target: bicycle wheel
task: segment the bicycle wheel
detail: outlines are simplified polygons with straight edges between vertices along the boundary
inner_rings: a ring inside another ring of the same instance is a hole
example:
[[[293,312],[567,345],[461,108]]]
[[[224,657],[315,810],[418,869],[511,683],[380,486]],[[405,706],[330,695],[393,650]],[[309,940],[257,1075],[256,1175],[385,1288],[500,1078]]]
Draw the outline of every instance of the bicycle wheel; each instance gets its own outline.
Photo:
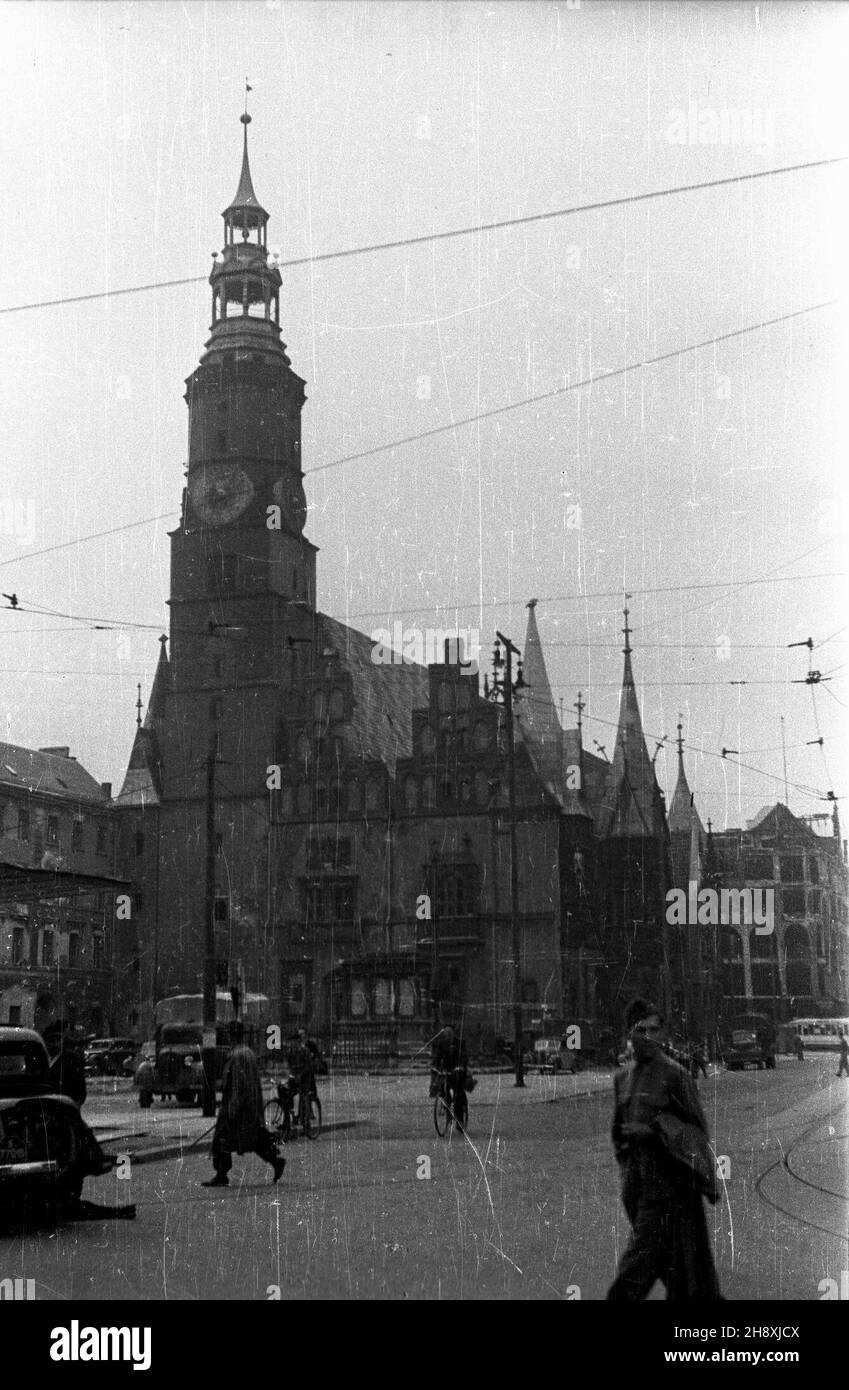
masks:
[[[452,1124],[453,1117],[452,1112],[443,1095],[439,1093],[434,1102],[434,1122],[437,1134],[441,1137],[445,1136]]]
[[[461,1103],[457,1107],[455,1114],[455,1121],[461,1130],[466,1130],[468,1119],[468,1099],[464,1092]]]
[[[265,1128],[278,1140],[287,1138],[286,1113],[284,1108],[277,1097],[273,1097],[266,1104],[264,1108],[264,1118]]]
[[[304,1119],[304,1130],[307,1137],[312,1140],[318,1137],[321,1130],[321,1107],[320,1102],[316,1096],[310,1097],[309,1104]]]

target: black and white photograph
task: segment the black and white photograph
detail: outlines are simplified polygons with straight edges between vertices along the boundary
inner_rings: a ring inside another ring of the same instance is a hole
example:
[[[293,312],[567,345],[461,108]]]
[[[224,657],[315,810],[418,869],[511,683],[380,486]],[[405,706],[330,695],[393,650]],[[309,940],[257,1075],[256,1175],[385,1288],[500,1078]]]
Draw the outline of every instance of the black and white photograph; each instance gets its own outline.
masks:
[[[847,613],[849,6],[831,0],[37,0],[0,6],[2,168],[7,227],[0,264],[0,375],[5,403],[0,516],[0,1317],[50,1302],[48,1369],[109,1360],[164,1374],[155,1305],[180,1304],[212,1372],[217,1331],[191,1303],[666,1303],[648,1374],[676,1361],[805,1363],[800,1305],[849,1301],[849,816]],[[638,1326],[620,1309],[572,1310],[568,1338],[626,1336]],[[260,1334],[284,1356],[284,1322],[268,1307]]]

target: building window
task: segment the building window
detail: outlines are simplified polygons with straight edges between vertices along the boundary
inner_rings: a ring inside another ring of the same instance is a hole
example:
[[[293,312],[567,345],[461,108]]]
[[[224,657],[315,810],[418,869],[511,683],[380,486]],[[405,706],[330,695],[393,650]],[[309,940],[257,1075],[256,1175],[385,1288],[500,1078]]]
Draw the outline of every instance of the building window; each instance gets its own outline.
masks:
[[[223,678],[224,670],[224,658],[220,656],[216,656],[213,661],[213,674],[215,679],[219,679]]]
[[[223,833],[219,831],[215,831],[215,848],[216,856],[220,857],[223,852]]]
[[[136,857],[140,857],[144,853],[145,841],[144,833],[140,832],[136,832],[134,840],[135,852]]]
[[[47,829],[46,840],[48,845],[57,845],[59,838],[59,821],[58,816],[52,815],[47,817]]]
[[[214,698],[209,701],[209,717],[211,721],[215,722],[221,719],[221,700]]]
[[[785,916],[805,916],[805,889],[800,887],[792,888],[783,888],[781,897],[782,901],[782,910]]]
[[[214,909],[214,921],[221,923],[227,923],[229,914],[229,907],[228,898],[224,896],[219,896],[215,898]]]
[[[98,825],[96,835],[96,853],[100,856],[105,856],[107,853],[107,831],[105,825]]]
[[[344,720],[345,707],[344,696],[343,692],[338,688],[331,691],[330,702],[330,718],[332,722],[339,722]]]
[[[8,1022],[9,1026],[21,1026],[21,1016],[22,1006],[18,1004],[16,1005],[9,1005],[8,1012]]]
[[[75,819],[72,824],[71,843],[71,850],[77,852],[81,851],[83,846],[83,822],[79,819]]]
[[[80,935],[76,932],[69,933],[68,944],[68,964],[69,968],[74,969],[80,967]]]
[[[743,872],[746,879],[763,880],[773,880],[773,856],[768,853],[751,853],[746,855],[744,859]]]
[[[24,842],[29,841],[30,829],[30,818],[29,811],[24,809],[19,809],[18,814],[18,840]]]
[[[14,928],[12,932],[12,965],[20,965],[24,963],[26,951],[26,935],[23,928]]]
[[[105,945],[102,933],[94,933],[92,939],[92,967],[96,970],[102,969],[104,965],[105,951]]]
[[[354,921],[355,893],[355,883],[350,880],[326,880],[308,883],[306,891],[306,907],[308,918],[313,924],[326,925],[339,922],[348,923]]]
[[[44,930],[42,936],[42,940],[41,963],[43,967],[52,967],[54,963],[54,934],[52,930]]]
[[[812,856],[808,856],[808,876],[810,884],[819,884],[819,867],[817,859]]]
[[[437,918],[450,918],[476,914],[479,908],[480,886],[478,866],[473,864],[461,864],[459,865],[436,865],[431,867],[432,897],[436,905]]]
[[[136,912],[142,912],[144,905],[144,896],[143,891],[136,889],[133,895],[133,905]]]
[[[804,881],[803,860],[802,855],[781,855],[779,860],[781,880],[784,883],[800,883]]]

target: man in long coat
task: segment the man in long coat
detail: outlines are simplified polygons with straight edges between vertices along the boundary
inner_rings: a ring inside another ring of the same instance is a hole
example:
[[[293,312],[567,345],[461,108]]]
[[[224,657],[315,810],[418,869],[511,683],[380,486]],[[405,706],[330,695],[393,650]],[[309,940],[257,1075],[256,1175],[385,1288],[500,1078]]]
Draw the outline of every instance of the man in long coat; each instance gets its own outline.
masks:
[[[212,1156],[216,1176],[205,1182],[204,1186],[229,1186],[228,1174],[232,1166],[232,1151],[239,1155],[253,1151],[274,1167],[273,1182],[277,1183],[285,1167],[285,1159],[278,1154],[275,1142],[263,1123],[263,1107],[261,1083],[256,1059],[251,1049],[240,1043],[233,1048],[224,1070],[221,1103],[216,1122],[212,1145]]]
[[[635,1060],[614,1077],[615,1102],[612,1139],[621,1174],[623,1203],[633,1230],[607,1300],[636,1301],[646,1298],[658,1278],[664,1283],[668,1300],[708,1301],[721,1299],[704,1211],[702,1191],[690,1171],[672,1156],[657,1127],[663,1116],[695,1128],[707,1142],[708,1132],[695,1084],[680,1065],[664,1055],[661,1043],[664,1022],[656,1006],[638,999],[629,1007],[627,1019]]]

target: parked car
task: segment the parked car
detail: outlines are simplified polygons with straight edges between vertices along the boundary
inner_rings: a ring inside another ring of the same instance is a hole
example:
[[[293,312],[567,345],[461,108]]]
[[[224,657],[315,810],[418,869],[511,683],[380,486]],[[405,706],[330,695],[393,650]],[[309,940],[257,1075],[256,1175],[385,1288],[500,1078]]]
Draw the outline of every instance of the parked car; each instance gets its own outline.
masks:
[[[533,1059],[540,1066],[541,1070],[557,1072],[563,1071],[572,1072],[578,1070],[579,1058],[577,1050],[568,1048],[566,1035],[536,1039]]]
[[[96,1039],[86,1048],[85,1057],[86,1070],[94,1074],[115,1076],[121,1075],[125,1061],[135,1058],[138,1048],[136,1041],[131,1038],[121,1037],[115,1038]]]
[[[756,1033],[750,1030],[733,1029],[723,1047],[722,1058],[728,1070],[741,1070],[750,1065],[762,1069],[775,1066],[775,1060]]]
[[[142,1062],[155,1060],[156,1050],[155,1042],[145,1042],[135,1050],[134,1054],[126,1059],[121,1066],[121,1074],[125,1076],[134,1077],[137,1070]]]
[[[0,1218],[43,1207],[54,1208],[60,1204],[79,1200],[85,1177],[107,1174],[114,1165],[114,1158],[104,1154],[73,1100],[55,1092],[49,1078],[49,1057],[40,1034],[25,1028],[0,1026]]]

